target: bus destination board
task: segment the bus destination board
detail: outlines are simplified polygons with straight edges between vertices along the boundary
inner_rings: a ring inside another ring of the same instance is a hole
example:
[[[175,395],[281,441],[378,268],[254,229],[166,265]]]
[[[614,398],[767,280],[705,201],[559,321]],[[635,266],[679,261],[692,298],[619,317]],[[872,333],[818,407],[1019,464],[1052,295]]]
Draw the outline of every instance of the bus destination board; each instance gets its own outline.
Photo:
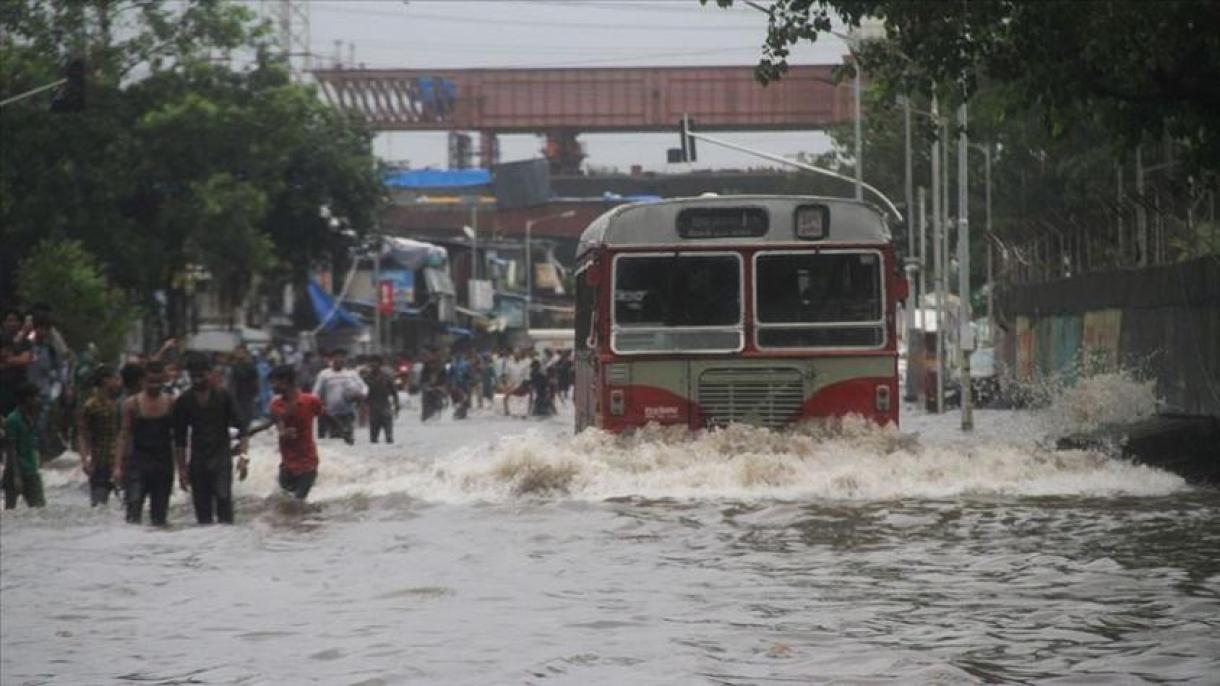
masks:
[[[763,207],[706,207],[704,208],[687,208],[678,213],[676,223],[679,236],[686,239],[704,239],[762,237],[767,234],[769,226],[769,215]]]

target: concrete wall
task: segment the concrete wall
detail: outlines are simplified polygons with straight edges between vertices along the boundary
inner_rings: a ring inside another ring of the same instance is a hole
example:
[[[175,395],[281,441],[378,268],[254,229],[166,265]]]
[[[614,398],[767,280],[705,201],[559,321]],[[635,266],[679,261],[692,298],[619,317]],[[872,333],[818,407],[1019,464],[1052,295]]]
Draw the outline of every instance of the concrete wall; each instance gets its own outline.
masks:
[[[1074,364],[1085,353],[1104,368],[1121,364],[1149,370],[1157,379],[1159,391],[1170,411],[1220,416],[1220,258],[1210,257],[1174,265],[1091,274],[1039,284],[1010,285],[997,292],[998,351],[1019,379],[1028,380],[1039,374],[1074,372]]]

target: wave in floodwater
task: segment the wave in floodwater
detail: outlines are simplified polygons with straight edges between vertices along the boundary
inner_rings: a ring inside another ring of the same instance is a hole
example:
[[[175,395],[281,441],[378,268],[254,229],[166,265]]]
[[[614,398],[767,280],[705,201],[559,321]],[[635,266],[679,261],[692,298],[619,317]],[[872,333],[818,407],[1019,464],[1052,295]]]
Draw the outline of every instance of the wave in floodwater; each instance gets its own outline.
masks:
[[[974,496],[1052,496],[1164,495],[1187,487],[1179,476],[1086,451],[1056,451],[1009,443],[953,444],[925,443],[918,437],[851,418],[833,425],[778,432],[742,425],[693,434],[681,429],[651,427],[625,438],[590,429],[574,437],[556,438],[540,429],[432,459],[360,454],[335,450],[325,450],[313,501],[399,494],[431,502],[504,501],[531,497],[591,500],[626,497],[657,499],[824,499],[857,501]],[[273,459],[255,460],[249,486],[270,493],[276,483]]]
[[[611,498],[868,501],[1000,496],[1160,496],[1188,488],[1183,479],[1173,474],[1090,451],[1058,451],[1039,446],[1035,438],[1148,417],[1159,407],[1153,385],[1124,372],[1089,375],[1049,396],[1041,410],[993,412],[985,420],[988,431],[966,437],[945,417],[914,415],[904,419],[906,429],[920,431],[918,435],[852,418],[829,424],[807,424],[783,432],[741,425],[693,434],[679,427],[648,427],[630,436],[616,436],[591,429],[573,437],[556,421],[539,425],[523,435],[478,440],[478,431],[495,432],[498,426],[479,422],[434,427],[449,435],[449,448],[429,450],[408,440],[394,448],[322,442],[319,478],[310,499],[314,503],[341,501],[362,502],[369,497],[402,496],[418,501],[447,503],[498,502],[540,498],[597,501]],[[263,498],[277,493],[278,456],[273,436],[256,438],[249,479],[234,486],[238,498]],[[79,469],[49,469],[42,472],[48,488],[78,485],[85,480]]]

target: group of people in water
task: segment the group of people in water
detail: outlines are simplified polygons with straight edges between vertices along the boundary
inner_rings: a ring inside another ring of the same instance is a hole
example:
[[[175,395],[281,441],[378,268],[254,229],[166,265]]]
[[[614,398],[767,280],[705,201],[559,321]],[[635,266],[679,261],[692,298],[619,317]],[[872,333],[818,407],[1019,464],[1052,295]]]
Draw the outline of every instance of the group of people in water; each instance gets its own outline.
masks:
[[[447,401],[452,403],[454,419],[464,419],[475,401],[480,409],[486,404],[494,407],[495,395],[502,394],[503,415],[512,416],[510,402],[516,398],[525,398],[528,416],[547,417],[556,413],[557,404],[566,402],[574,379],[574,364],[571,351],[545,349],[540,353],[529,347],[477,354],[473,352],[456,352],[447,358],[434,348],[412,367],[411,391],[419,390],[421,398],[421,420],[425,422],[438,415]]]
[[[191,495],[198,524],[233,524],[233,473],[243,479],[250,460],[246,455],[250,435],[274,426],[279,432],[279,487],[296,498],[306,499],[317,476],[317,445],[314,439],[314,423],[323,413],[321,400],[297,387],[294,367],[282,364],[271,371],[270,379],[276,396],[271,403],[270,418],[254,425],[229,390],[213,384],[209,357],[191,352],[184,363],[191,385],[176,397],[166,392],[166,367],[157,359],[139,367],[129,366],[126,381],[104,367],[97,373],[94,391],[85,403],[79,427],[82,466],[89,476],[91,503],[105,504],[113,491],[122,491],[129,523],[139,524],[147,502],[150,522],[165,526],[174,482]]]
[[[164,362],[154,359],[141,365],[125,364],[121,375],[108,366],[99,366],[92,375],[92,388],[79,413],[77,436],[82,466],[89,478],[91,504],[104,506],[116,490],[123,494],[127,522],[141,523],[147,504],[148,518],[155,525],[166,525],[170,500],[175,484],[190,493],[197,523],[233,523],[233,480],[245,478],[248,467],[247,447],[250,435],[274,427],[279,434],[279,486],[299,501],[307,497],[317,477],[318,458],[314,424],[325,412],[320,398],[299,388],[293,365],[277,365],[268,376],[276,397],[270,403],[268,418],[257,423],[240,407],[233,393],[214,382],[211,359],[204,353],[186,353],[184,366],[190,385],[177,396],[167,390],[168,376]],[[4,420],[10,457],[5,472],[6,507],[13,507],[20,495],[32,507],[45,505],[35,431],[41,401],[37,387],[26,383],[16,390],[17,408]]]
[[[421,420],[429,421],[450,404],[455,418],[464,420],[473,403],[495,407],[495,395],[503,394],[503,413],[511,416],[510,402],[519,397],[527,402],[527,415],[549,416],[566,397],[574,379],[571,352],[527,348],[478,353],[467,348],[449,354],[433,348],[415,361],[399,360],[391,370],[380,356],[362,356],[349,368],[345,350],[335,348],[324,355],[245,351],[244,345],[226,355],[181,350],[172,338],[155,355],[128,358],[121,368],[93,362],[87,352],[77,355],[63,344],[48,313],[35,311],[22,323],[19,312],[6,312],[0,350],[3,378],[0,431],[5,509],[11,509],[23,500],[30,508],[46,505],[40,465],[74,444],[88,479],[91,505],[101,506],[120,493],[129,523],[140,523],[146,515],[153,524],[165,525],[175,484],[190,495],[199,524],[234,521],[233,481],[247,475],[249,437],[270,428],[277,429],[280,458],[278,482],[284,492],[299,500],[306,499],[317,478],[318,452],[315,436],[355,443],[355,425],[367,423],[370,443],[393,442],[401,392],[407,403],[417,394],[421,402]]]

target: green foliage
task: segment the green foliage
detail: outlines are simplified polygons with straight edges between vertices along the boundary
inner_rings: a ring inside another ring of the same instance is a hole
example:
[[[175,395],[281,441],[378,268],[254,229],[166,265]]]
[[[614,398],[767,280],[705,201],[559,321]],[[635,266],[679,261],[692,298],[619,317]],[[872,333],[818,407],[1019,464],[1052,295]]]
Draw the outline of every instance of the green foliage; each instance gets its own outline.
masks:
[[[1186,146],[1185,172],[1220,172],[1220,31],[1220,3],[1207,0],[1163,0],[1156,2],[1121,0],[1014,2],[1007,0],[776,0],[766,4],[768,28],[757,73],[764,83],[782,77],[792,44],[815,40],[830,29],[830,18],[836,15],[849,26],[859,26],[867,17],[882,20],[888,40],[863,43],[857,51],[870,76],[891,96],[901,93],[975,93],[985,83],[1002,84],[1015,96],[1009,103],[1034,114],[1053,136],[1086,126],[1098,129],[1114,149],[1130,149],[1138,142],[1167,135]],[[716,0],[723,7],[731,0]]]
[[[299,280],[339,245],[317,210],[325,203],[360,232],[371,227],[384,195],[366,127],[323,104],[312,87],[292,82],[283,64],[269,54],[265,30],[244,5],[222,1],[16,0],[0,8],[0,92],[6,96],[58,78],[61,54],[85,54],[91,69],[86,109],[76,113],[48,113],[46,99],[33,98],[0,110],[6,144],[0,150],[0,221],[6,246],[0,258],[0,291],[9,291],[16,261],[45,238],[78,240],[108,268],[116,283],[156,313],[159,292],[170,297],[169,327],[178,334],[184,325],[174,307],[187,270],[202,267],[211,273],[223,299],[236,303],[258,274],[276,273]],[[239,69],[213,57],[236,51],[247,64]]]
[[[95,257],[89,253],[79,241],[66,240],[41,242],[20,264],[18,278],[18,295],[28,303],[40,302],[50,305],[56,313],[57,326],[69,345],[75,349],[81,349],[91,342],[96,344],[103,359],[113,358],[119,353],[124,336],[135,319],[136,312],[123,292],[112,285]]]

